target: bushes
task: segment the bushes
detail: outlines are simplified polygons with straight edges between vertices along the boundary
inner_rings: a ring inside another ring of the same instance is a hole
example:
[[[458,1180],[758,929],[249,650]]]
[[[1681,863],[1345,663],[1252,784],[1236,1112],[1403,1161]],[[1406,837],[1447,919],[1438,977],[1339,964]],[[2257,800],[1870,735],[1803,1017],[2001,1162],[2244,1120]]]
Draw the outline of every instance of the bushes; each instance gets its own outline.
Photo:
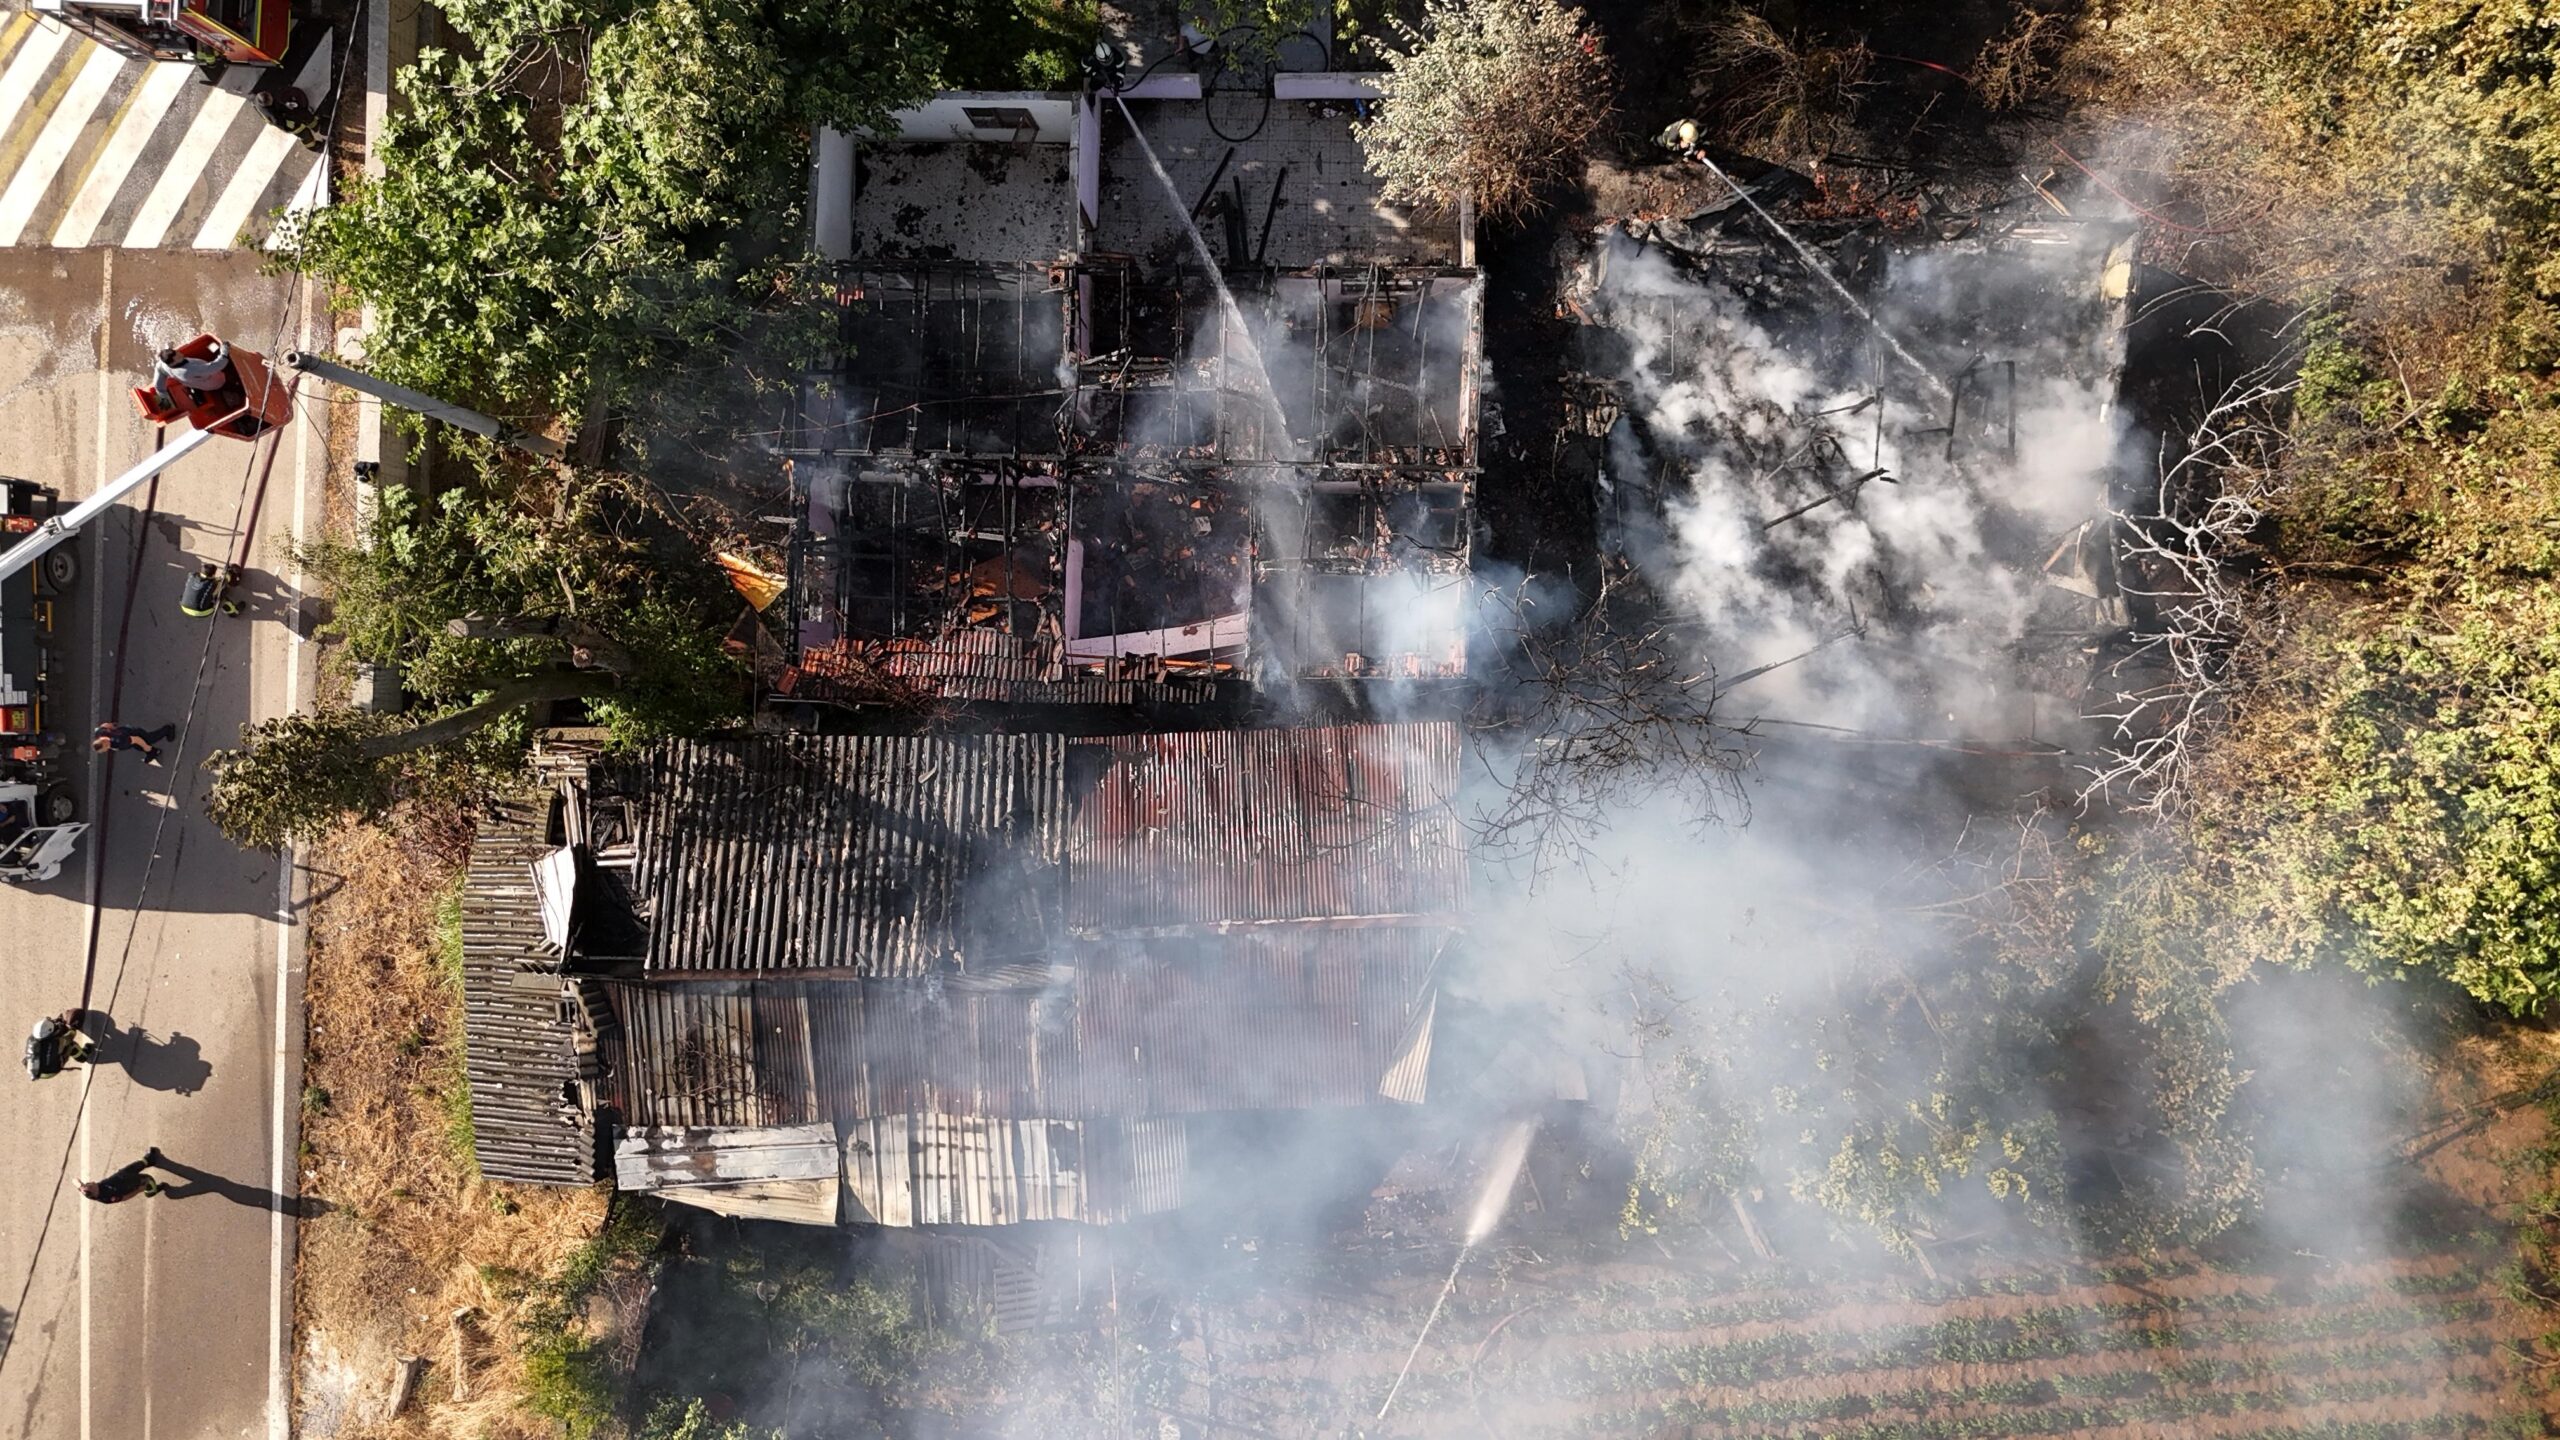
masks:
[[[2378,977],[2427,974],[2518,1016],[2545,1013],[2560,978],[2560,540],[2560,411],[2528,387],[2454,387],[2402,423],[2396,384],[2387,404],[2374,399],[2373,361],[2334,330],[2315,330],[2306,380],[2316,413],[2297,422],[2305,484],[2287,495],[2279,522],[2280,564],[2299,557],[2377,579],[2351,593],[2330,585],[2280,591],[2285,637],[2252,665],[2258,680],[2208,765],[2177,853],[2142,881],[2146,894],[2120,893],[2106,935],[2123,957],[2135,932],[2173,933],[2227,974],[2252,964],[2342,964]]]
[[[2207,206],[2207,229],[2234,237],[2226,258],[2265,285],[2339,287],[2396,327],[2465,329],[2472,323],[2461,297],[2475,280],[2494,277],[2531,295],[2560,297],[2560,102],[2550,82],[2556,62],[2547,21],[2537,5],[2391,0],[2132,0],[2083,32],[2072,66],[2097,78],[2097,97],[2170,142],[2174,190]]]
[[[525,1304],[517,1323],[517,1339],[526,1374],[525,1408],[558,1422],[571,1440],[618,1433],[623,1409],[624,1378],[618,1361],[604,1342],[585,1333],[582,1308],[607,1280],[638,1267],[655,1248],[663,1232],[654,1218],[640,1207],[626,1204],[612,1208],[600,1233],[567,1256],[556,1272],[521,1292]]]

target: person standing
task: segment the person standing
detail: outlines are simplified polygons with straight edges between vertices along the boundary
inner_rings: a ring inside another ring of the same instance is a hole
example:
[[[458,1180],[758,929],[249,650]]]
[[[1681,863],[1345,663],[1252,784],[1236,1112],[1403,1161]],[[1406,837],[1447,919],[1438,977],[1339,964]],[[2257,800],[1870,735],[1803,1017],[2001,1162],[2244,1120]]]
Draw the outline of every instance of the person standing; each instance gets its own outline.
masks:
[[[163,1164],[161,1153],[152,1146],[143,1158],[122,1167],[101,1180],[81,1183],[80,1190],[84,1197],[102,1204],[120,1203],[135,1197],[157,1195],[166,1187],[146,1171]]]

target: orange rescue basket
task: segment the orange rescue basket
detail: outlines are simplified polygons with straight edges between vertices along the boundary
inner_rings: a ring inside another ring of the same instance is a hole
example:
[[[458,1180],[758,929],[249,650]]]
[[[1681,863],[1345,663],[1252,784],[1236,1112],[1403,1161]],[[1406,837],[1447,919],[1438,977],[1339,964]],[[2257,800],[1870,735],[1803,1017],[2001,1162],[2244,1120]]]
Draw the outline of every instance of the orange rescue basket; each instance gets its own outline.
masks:
[[[229,373],[221,387],[209,392],[184,387],[173,380],[156,379],[153,384],[132,390],[144,420],[165,426],[183,420],[194,428],[248,439],[288,422],[293,411],[287,381],[273,372],[261,355],[235,346],[228,349]],[[220,342],[212,334],[202,334],[174,348],[183,358],[211,360]]]

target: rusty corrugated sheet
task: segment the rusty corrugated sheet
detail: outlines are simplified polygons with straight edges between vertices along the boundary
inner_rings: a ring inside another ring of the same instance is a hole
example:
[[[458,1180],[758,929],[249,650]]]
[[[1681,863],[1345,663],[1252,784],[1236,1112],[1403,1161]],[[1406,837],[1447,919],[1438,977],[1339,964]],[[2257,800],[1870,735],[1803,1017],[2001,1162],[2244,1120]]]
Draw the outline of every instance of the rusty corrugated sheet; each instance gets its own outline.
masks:
[[[561,1102],[577,1076],[572,1030],[561,1022],[560,956],[548,943],[533,867],[555,848],[548,843],[549,795],[537,792],[499,803],[473,840],[462,902],[465,1057],[472,1112],[474,1155],[483,1174],[495,1179],[552,1184],[585,1184],[601,1173],[592,1117]]]
[[[965,1118],[935,1115],[891,1115],[844,1127],[849,1219],[885,1225],[1001,1225],[1044,1220],[1114,1223],[1179,1207],[1187,1178],[1187,1137],[1180,1120],[1085,1120]]]
[[[1431,723],[1131,735],[1091,743],[1109,759],[1089,794],[1081,795],[1070,849],[1069,924],[1100,933],[1164,927],[1386,916],[1450,918],[1465,895],[1465,846],[1453,805],[1461,745],[1454,725]]]
[[[622,1025],[616,1082],[627,1122],[642,1125],[778,1125],[915,1113],[957,1116],[1089,1118],[1360,1105],[1420,1099],[1438,957],[1450,932],[1429,926],[1303,929],[1125,944],[1050,986],[968,986],[908,980],[620,981],[606,987]]]
[[[815,966],[908,975],[1001,961],[1040,948],[1053,909],[1063,837],[1065,742],[1054,735],[983,735],[947,738],[803,736],[659,746],[632,760],[599,763],[591,783],[597,795],[628,795],[636,804],[638,836],[630,890],[649,924],[644,967],[667,971],[781,971]]]

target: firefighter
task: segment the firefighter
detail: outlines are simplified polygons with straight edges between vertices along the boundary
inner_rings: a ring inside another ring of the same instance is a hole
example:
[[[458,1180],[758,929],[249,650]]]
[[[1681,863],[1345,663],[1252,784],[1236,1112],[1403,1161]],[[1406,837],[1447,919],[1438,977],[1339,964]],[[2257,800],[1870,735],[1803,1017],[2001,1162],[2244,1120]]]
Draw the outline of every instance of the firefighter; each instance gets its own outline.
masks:
[[[151,1147],[142,1159],[127,1164],[101,1180],[82,1183],[79,1188],[85,1198],[104,1204],[118,1203],[138,1196],[158,1195],[165,1187],[162,1182],[145,1173],[147,1169],[160,1167],[165,1163],[156,1147]]]
[[[26,1043],[24,1061],[30,1080],[40,1080],[59,1073],[71,1063],[90,1064],[96,1045],[83,1032],[86,1011],[75,1007],[57,1016],[46,1016],[36,1022]]]
[[[225,616],[240,614],[239,602],[230,598],[230,587],[241,577],[238,565],[218,565],[204,561],[183,585],[180,603],[182,614],[192,618],[209,617],[218,607]]]
[[[231,379],[228,345],[216,338],[210,358],[198,359],[184,355],[175,348],[162,348],[157,358],[154,385],[182,408],[187,408],[188,400],[174,392],[178,387],[195,393],[197,402],[220,392]]]
[[[105,754],[120,750],[130,750],[142,755],[146,763],[156,767],[162,764],[159,754],[159,745],[174,738],[177,728],[174,722],[149,731],[111,721],[99,723],[94,732],[90,748],[97,753]]]

